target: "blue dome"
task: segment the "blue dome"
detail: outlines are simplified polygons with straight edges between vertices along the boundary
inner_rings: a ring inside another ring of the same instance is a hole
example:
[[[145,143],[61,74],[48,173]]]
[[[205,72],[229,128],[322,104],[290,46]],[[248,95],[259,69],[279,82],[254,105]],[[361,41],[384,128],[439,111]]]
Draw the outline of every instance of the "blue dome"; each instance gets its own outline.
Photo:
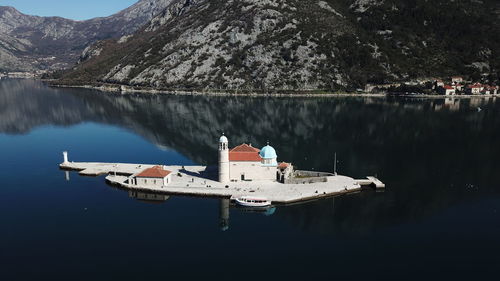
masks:
[[[268,145],[261,149],[260,154],[261,158],[266,159],[270,159],[277,158],[277,156],[276,152],[274,148]]]
[[[224,135],[222,135],[219,140],[220,143],[228,143],[228,138]]]

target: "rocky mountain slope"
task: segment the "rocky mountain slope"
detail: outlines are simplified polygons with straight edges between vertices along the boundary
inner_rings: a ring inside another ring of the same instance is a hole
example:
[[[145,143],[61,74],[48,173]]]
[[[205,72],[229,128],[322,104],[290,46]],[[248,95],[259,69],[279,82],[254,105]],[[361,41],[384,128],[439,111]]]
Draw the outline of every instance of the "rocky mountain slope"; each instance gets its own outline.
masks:
[[[294,89],[307,90],[363,87],[367,83],[377,83],[421,77],[452,75],[456,74],[475,75],[485,74],[498,81],[500,40],[499,25],[499,4],[492,0],[438,0],[434,1],[422,0],[398,1],[392,0],[175,0],[167,8],[127,40],[102,40],[86,53],[85,60],[71,72],[63,76],[62,83],[77,84],[103,82],[157,88],[257,90],[287,90]]]
[[[84,49],[93,42],[114,37],[120,37],[134,32],[148,22],[172,2],[172,0],[142,0],[134,5],[110,17],[99,18],[83,21],[77,21],[56,17],[41,17],[22,14],[13,7],[0,6],[0,71],[25,71],[41,69],[59,69],[73,66]]]

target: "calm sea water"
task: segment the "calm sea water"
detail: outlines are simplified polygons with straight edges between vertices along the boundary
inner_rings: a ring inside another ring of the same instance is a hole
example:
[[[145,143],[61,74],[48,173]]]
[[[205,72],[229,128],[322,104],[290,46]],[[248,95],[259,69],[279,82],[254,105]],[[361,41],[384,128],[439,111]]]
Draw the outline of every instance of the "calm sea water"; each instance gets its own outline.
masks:
[[[34,80],[0,80],[0,280],[130,280],[167,279],[234,280],[267,279],[284,280],[495,280],[499,277],[500,250],[500,100],[434,100],[367,98],[298,99],[161,96],[106,94],[89,90],[52,89]],[[328,171],[333,170],[333,154],[338,153],[340,173],[355,177],[376,175],[387,184],[385,192],[369,191],[290,206],[278,206],[274,214],[249,213],[231,207],[228,222],[230,227],[224,231],[220,214],[220,199],[173,197],[155,202],[133,199],[128,192],[106,185],[103,178],[81,177],[58,169],[63,150],[70,151],[70,160],[178,164],[214,164],[217,159],[217,139],[225,131],[232,145],[248,142],[261,147],[268,141],[276,148],[280,159],[293,162],[298,168]]]

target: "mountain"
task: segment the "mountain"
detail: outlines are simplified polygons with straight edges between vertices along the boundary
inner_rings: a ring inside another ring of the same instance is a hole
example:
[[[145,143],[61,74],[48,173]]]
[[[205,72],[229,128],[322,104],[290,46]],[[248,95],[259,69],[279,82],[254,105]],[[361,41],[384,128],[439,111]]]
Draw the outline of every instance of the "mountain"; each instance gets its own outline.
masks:
[[[172,0],[142,0],[132,6],[112,16],[81,21],[77,21],[56,17],[41,17],[22,14],[13,7],[0,6],[0,71],[27,71],[43,69],[60,69],[73,66],[82,52],[87,46],[95,41],[127,35],[134,32],[148,22],[172,2]]]
[[[125,40],[116,39],[101,41],[88,50],[84,60],[71,72],[64,74],[60,82],[70,84],[107,83],[166,89],[288,90],[355,89],[369,83],[380,83],[425,77],[453,75],[489,76],[491,80],[498,81],[500,41],[499,25],[500,5],[496,0],[434,0],[411,0],[407,1],[387,0],[175,0],[141,29]]]

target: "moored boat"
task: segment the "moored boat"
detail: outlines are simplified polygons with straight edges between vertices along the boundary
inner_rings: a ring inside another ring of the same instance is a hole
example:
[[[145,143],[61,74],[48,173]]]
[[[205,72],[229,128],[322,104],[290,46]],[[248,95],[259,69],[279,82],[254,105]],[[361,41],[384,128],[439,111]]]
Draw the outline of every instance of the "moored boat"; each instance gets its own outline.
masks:
[[[271,201],[265,198],[252,197],[248,196],[244,196],[235,199],[236,203],[237,204],[241,206],[252,207],[266,207],[271,205]]]

